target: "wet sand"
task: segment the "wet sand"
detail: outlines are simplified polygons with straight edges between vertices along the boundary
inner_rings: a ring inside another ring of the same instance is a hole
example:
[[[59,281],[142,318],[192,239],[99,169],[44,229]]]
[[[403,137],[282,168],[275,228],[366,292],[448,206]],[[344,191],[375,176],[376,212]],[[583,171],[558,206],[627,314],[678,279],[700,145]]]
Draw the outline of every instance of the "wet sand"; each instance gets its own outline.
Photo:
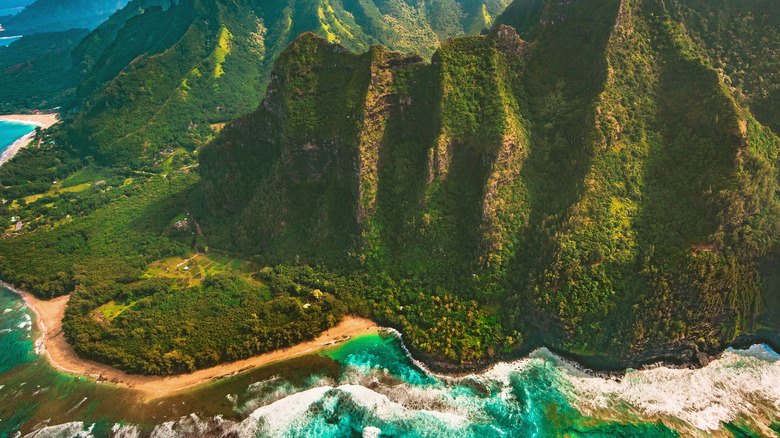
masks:
[[[34,313],[42,335],[36,342],[37,353],[45,354],[49,362],[60,371],[89,377],[152,393],[160,396],[255,368],[275,362],[306,354],[353,336],[375,332],[379,330],[375,323],[363,318],[348,316],[338,325],[326,331],[314,340],[246,359],[196,371],[194,373],[170,376],[154,376],[132,375],[104,364],[80,358],[65,339],[61,323],[69,296],[63,296],[47,301],[39,300],[29,293],[4,284],[3,286],[19,294]]]

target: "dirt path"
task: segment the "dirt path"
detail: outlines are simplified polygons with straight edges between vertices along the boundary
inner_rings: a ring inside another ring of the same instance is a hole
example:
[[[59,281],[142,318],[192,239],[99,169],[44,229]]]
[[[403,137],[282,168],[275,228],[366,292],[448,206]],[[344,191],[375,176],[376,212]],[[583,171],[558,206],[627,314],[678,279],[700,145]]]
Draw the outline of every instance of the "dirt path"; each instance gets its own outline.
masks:
[[[171,376],[153,376],[131,375],[112,367],[78,357],[64,337],[61,323],[69,296],[64,296],[48,301],[39,300],[30,293],[12,288],[8,284],[3,286],[19,294],[36,315],[37,323],[41,331],[41,337],[36,343],[37,351],[46,355],[50,363],[56,368],[62,371],[108,381],[161,396],[219,378],[315,351],[347,337],[378,331],[376,324],[366,319],[348,316],[343,322],[323,333],[314,340],[247,359],[221,365],[187,374]]]

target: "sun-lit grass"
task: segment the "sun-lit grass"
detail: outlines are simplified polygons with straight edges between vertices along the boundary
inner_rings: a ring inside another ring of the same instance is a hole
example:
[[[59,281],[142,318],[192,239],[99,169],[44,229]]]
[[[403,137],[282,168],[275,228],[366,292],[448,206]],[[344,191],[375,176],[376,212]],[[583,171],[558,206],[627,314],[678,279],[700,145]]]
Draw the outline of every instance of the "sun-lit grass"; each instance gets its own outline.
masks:
[[[258,269],[252,263],[229,257],[225,255],[213,253],[215,254],[197,254],[187,259],[180,257],[174,257],[153,262],[146,270],[144,277],[149,278],[170,278],[175,279],[177,284],[182,287],[188,287],[200,285],[207,276],[223,272],[238,272],[245,276],[249,277]]]
[[[56,196],[64,192],[69,192],[74,193],[81,192],[90,188],[92,184],[91,182],[85,183],[70,187],[61,187],[61,183],[53,184],[50,190],[44,193],[32,195],[23,198],[27,204],[33,203],[39,199],[48,196]],[[16,206],[16,202],[14,202],[14,206]]]
[[[133,306],[137,301],[133,301],[126,303],[118,303],[112,300],[105,304],[99,307],[94,311],[96,315],[99,314],[107,321],[111,321],[123,312]]]

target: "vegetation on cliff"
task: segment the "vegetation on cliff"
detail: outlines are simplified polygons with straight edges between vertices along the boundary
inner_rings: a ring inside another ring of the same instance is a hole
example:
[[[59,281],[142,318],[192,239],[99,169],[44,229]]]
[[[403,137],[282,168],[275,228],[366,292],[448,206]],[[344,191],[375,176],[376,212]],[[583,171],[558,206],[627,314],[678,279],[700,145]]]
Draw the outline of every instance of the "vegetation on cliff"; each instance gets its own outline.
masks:
[[[212,0],[134,0],[91,33],[72,53],[72,65],[62,73],[62,89],[78,87],[55,102],[47,101],[49,107],[62,106],[66,115],[74,117],[66,121],[73,144],[80,145],[83,155],[93,155],[104,165],[154,167],[159,152],[171,148],[188,154],[211,139],[223,124],[256,109],[264,93],[274,61],[281,51],[301,33],[311,31],[358,52],[366,51],[371,44],[382,44],[397,50],[418,52],[429,58],[440,42],[449,37],[481,32],[503,9],[508,0],[450,0],[430,3],[413,0],[391,2],[283,0],[261,2]],[[37,106],[43,105],[37,95],[28,93],[23,100]]]
[[[747,68],[739,76],[719,67],[724,52],[710,28],[695,29],[681,11],[707,10],[698,2],[649,0],[570,1],[516,0],[485,35],[454,38],[422,56],[392,51],[371,43],[409,40],[383,34],[380,18],[363,2],[323,2],[278,9],[224,11],[205,28],[189,24],[213,3],[184,1],[167,9],[155,7],[115,29],[118,36],[175,13],[176,19],[149,40],[132,42],[138,51],[119,51],[88,38],[101,61],[87,64],[79,91],[89,104],[70,126],[40,135],[41,143],[0,168],[5,213],[24,224],[0,242],[0,270],[5,278],[43,297],[73,291],[64,327],[78,353],[136,372],[168,374],[207,366],[309,339],[350,311],[402,330],[411,349],[428,358],[468,364],[510,353],[526,343],[543,343],[586,355],[602,355],[624,363],[672,350],[689,360],[697,350],[718,350],[745,332],[778,333],[776,273],[780,215],[777,168],[780,141],[773,131],[773,113],[756,111],[768,78]],[[248,63],[248,29],[230,27],[251,15],[261,19],[264,56]],[[476,31],[464,12],[459,19],[432,21],[430,26],[454,26],[434,37]],[[289,36],[269,38],[278,29],[259,13],[290,18]],[[257,110],[226,125],[217,135],[210,125],[249,111],[264,90],[266,96]],[[347,26],[346,10],[367,35]],[[315,17],[319,27],[310,28],[300,17]],[[195,155],[188,151],[216,135]]]
[[[528,42],[520,39],[511,28],[499,26],[489,36],[458,38],[445,43],[428,63],[375,48],[361,58],[310,34],[301,38],[279,60],[265,102],[259,111],[235,123],[201,153],[202,186],[206,203],[204,229],[214,246],[238,248],[267,262],[324,264],[341,272],[371,272],[417,283],[429,300],[439,294],[480,302],[485,310],[501,302],[503,330],[541,336],[570,350],[626,356],[670,344],[696,343],[699,349],[715,349],[755,326],[755,317],[763,311],[758,263],[778,242],[777,164],[778,138],[742,107],[708,59],[661,1],[617,2],[544,2],[535,21],[521,19],[515,23]]]

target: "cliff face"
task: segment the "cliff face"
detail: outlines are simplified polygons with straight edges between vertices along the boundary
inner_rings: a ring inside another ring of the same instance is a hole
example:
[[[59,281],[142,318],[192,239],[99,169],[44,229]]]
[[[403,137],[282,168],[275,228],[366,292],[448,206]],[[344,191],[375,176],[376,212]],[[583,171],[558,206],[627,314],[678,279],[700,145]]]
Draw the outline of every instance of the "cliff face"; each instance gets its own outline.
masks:
[[[135,0],[95,31],[74,53],[74,69],[82,79],[71,107],[77,114],[71,126],[72,142],[83,146],[105,165],[150,164],[158,151],[184,146],[189,152],[211,139],[222,124],[254,110],[262,100],[276,57],[299,35],[308,31],[357,52],[367,51],[371,44],[381,44],[396,50],[417,52],[429,58],[441,41],[450,37],[481,32],[503,10],[507,0],[447,0],[428,3],[415,0],[401,0],[385,2],[342,0],[273,0],[261,2],[212,0],[183,0],[172,4],[165,0]]]
[[[780,140],[735,100],[733,93],[661,1],[520,1],[510,6],[487,36],[448,39],[426,64],[421,57],[393,53],[376,46],[359,56],[310,33],[299,38],[278,57],[263,105],[255,113],[237,121],[201,151],[200,172],[212,243],[281,262],[296,260],[416,279],[498,308],[504,326],[576,352],[606,351],[624,358],[661,347],[716,349],[754,327],[765,303],[778,299],[761,295],[759,264],[777,243],[780,212],[777,169]]]

